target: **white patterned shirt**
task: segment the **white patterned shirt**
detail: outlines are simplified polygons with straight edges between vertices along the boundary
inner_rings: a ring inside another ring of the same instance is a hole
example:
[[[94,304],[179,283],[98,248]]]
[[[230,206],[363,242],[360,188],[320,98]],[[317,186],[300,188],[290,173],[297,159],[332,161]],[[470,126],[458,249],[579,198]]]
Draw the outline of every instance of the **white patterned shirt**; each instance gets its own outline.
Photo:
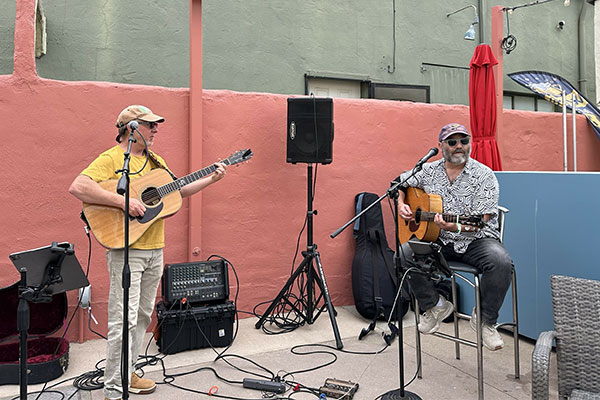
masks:
[[[489,220],[478,232],[465,232],[457,233],[444,230],[440,231],[439,239],[444,245],[453,244],[454,250],[458,253],[464,253],[471,242],[479,238],[488,237],[499,239],[500,235],[498,229],[498,209],[499,187],[497,179],[490,168],[474,159],[468,158],[464,168],[453,182],[449,181],[445,166],[445,160],[441,159],[433,162],[424,164],[422,169],[409,179],[405,186],[416,187],[422,189],[427,193],[441,195],[444,213],[464,215],[475,215],[492,214]],[[406,179],[413,171],[407,171],[400,176],[401,181]]]

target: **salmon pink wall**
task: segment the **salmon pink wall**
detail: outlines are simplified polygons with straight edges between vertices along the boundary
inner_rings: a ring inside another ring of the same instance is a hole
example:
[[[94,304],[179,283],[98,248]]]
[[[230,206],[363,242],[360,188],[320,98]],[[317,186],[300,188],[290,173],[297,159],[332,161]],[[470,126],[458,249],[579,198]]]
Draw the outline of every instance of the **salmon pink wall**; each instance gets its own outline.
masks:
[[[145,104],[167,119],[155,141],[155,150],[164,157],[178,176],[189,172],[189,90],[97,82],[64,82],[41,79],[35,74],[32,26],[33,4],[18,1],[15,31],[15,72],[9,76],[0,76],[0,115],[3,143],[1,154],[4,167],[0,172],[4,189],[0,194],[3,206],[3,229],[0,233],[0,286],[7,286],[19,278],[8,258],[9,253],[47,245],[53,240],[74,242],[79,261],[85,268],[88,246],[79,217],[80,203],[66,192],[72,180],[99,152],[114,144],[116,115],[128,104]],[[220,254],[233,262],[240,279],[239,309],[250,311],[255,304],[272,299],[287,280],[291,269],[297,239],[306,214],[307,164],[290,165],[285,162],[286,96],[261,93],[239,93],[228,91],[204,91],[202,98],[202,158],[204,166],[241,148],[251,148],[255,155],[249,163],[231,168],[224,180],[201,193],[201,257]],[[350,228],[333,240],[328,236],[353,216],[353,200],[356,193],[363,191],[384,193],[393,178],[410,167],[435,144],[439,127],[452,120],[469,125],[468,107],[373,100],[334,99],[335,140],[332,164],[315,166],[316,178],[314,232],[334,306],[353,304],[350,273],[354,247]],[[503,120],[501,153],[505,170],[562,170],[561,116],[556,114],[524,112],[505,112]],[[185,200],[183,209],[167,221],[165,262],[170,263],[187,261],[189,257],[189,202]],[[89,279],[92,284],[92,309],[100,324],[98,330],[105,333],[108,281],[103,249],[92,240],[92,256]],[[600,142],[582,116],[578,121],[578,165],[580,170],[600,171]],[[87,330],[87,317],[78,314],[68,338],[84,340],[96,337]],[[393,243],[393,227],[389,208],[384,202],[383,206],[389,243]],[[77,302],[75,291],[69,294],[70,314]],[[300,250],[306,247],[306,236],[301,237]]]

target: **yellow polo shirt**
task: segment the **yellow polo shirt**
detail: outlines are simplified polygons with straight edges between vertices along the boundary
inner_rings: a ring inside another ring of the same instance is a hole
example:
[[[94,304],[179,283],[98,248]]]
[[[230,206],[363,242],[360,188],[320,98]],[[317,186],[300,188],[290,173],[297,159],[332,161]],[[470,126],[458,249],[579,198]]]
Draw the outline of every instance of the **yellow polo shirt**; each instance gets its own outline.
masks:
[[[89,177],[94,181],[99,182],[111,179],[118,179],[121,175],[114,172],[122,168],[124,159],[124,151],[118,144],[102,153],[85,169],[80,173]],[[161,218],[155,221],[148,229],[131,247],[137,249],[158,249],[164,247],[164,220]],[[129,167],[132,173],[138,171],[144,164],[146,160],[146,156],[139,156],[131,155]],[[136,175],[131,175],[131,181],[151,171],[154,163],[149,159],[143,171]],[[162,158],[153,152],[157,159],[165,166],[167,165]]]

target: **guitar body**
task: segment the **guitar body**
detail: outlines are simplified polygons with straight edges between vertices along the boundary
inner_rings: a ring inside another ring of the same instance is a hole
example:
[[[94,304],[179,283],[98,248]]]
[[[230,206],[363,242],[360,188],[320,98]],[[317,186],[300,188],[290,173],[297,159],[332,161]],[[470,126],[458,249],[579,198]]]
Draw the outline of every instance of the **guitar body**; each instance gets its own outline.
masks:
[[[130,199],[134,198],[143,203],[146,208],[144,217],[130,219],[129,228],[129,245],[135,243],[153,223],[159,219],[175,214],[182,206],[182,197],[178,189],[161,197],[152,195],[153,190],[160,186],[174,182],[168,172],[163,169],[154,169],[141,177],[132,179],[130,183]],[[124,236],[124,212],[118,208],[94,204],[83,203],[83,211],[93,233],[98,242],[104,247],[112,249],[124,248],[125,241]],[[102,188],[112,192],[116,192],[118,178],[98,183]]]
[[[404,243],[414,237],[420,240],[432,242],[438,239],[440,228],[432,221],[421,221],[420,216],[421,212],[443,213],[443,206],[441,196],[434,194],[427,194],[422,189],[409,187],[405,196],[405,203],[409,205],[415,219],[414,221],[406,221],[398,215],[398,234],[400,243]]]

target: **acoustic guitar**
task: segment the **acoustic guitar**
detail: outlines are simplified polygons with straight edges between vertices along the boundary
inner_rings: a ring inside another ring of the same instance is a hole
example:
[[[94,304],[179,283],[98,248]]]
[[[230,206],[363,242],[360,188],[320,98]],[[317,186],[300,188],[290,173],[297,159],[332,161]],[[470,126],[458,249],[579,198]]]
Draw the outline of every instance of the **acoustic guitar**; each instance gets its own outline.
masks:
[[[432,242],[438,239],[440,228],[433,221],[436,214],[441,214],[445,222],[449,222],[458,223],[473,227],[474,232],[483,226],[483,215],[460,215],[443,213],[442,197],[435,194],[427,194],[422,189],[409,187],[405,196],[405,203],[409,205],[412,211],[414,220],[406,221],[398,214],[398,234],[400,243],[404,243],[415,237],[420,240]]]
[[[216,166],[213,164],[176,180],[174,180],[166,170],[161,168],[155,169],[140,177],[130,181],[130,198],[135,198],[145,205],[146,211],[142,217],[130,217],[129,230],[129,245],[135,243],[156,220],[175,214],[180,208],[182,204],[182,197],[179,191],[185,186],[195,181],[211,174],[216,170]],[[83,212],[95,238],[103,246],[110,249],[124,248],[124,211],[119,208],[83,202]],[[220,162],[228,166],[240,163],[249,160],[253,154],[250,149],[243,149],[236,152]],[[98,183],[103,189],[116,192],[118,179],[113,179]]]

